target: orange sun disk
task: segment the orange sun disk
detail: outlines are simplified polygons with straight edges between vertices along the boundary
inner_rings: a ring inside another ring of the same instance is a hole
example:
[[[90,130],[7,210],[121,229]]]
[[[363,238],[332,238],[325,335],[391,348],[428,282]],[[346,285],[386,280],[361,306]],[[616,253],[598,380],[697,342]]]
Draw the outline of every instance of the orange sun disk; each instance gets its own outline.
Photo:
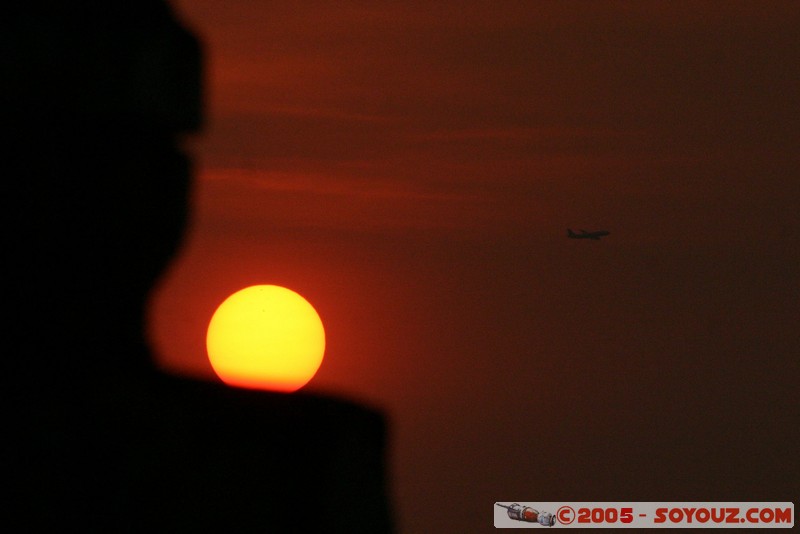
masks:
[[[223,382],[231,386],[292,392],[307,384],[316,373],[322,362],[325,346],[325,332],[320,318],[312,306],[300,295],[283,287],[272,285],[255,285],[243,289],[231,295],[217,308],[209,323],[206,341],[208,356],[213,369]]]

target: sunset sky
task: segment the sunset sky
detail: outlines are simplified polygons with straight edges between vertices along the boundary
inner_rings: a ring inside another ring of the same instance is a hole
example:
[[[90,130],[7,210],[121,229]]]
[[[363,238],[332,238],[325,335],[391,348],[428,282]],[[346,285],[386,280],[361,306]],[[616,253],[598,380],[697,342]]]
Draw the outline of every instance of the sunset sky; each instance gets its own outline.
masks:
[[[233,292],[256,283],[284,285],[311,301],[325,324],[328,346],[321,369],[305,390],[361,400],[386,412],[390,427],[390,476],[400,532],[472,532],[491,527],[495,501],[786,501],[800,494],[798,460],[800,317],[800,103],[800,11],[796,2],[476,2],[276,2],[181,0],[173,3],[180,17],[203,41],[206,57],[206,122],[202,133],[187,142],[196,166],[192,219],[185,246],[153,298],[151,336],[162,368],[213,380],[205,352],[205,330],[215,307]],[[566,228],[611,231],[601,242],[566,239]]]

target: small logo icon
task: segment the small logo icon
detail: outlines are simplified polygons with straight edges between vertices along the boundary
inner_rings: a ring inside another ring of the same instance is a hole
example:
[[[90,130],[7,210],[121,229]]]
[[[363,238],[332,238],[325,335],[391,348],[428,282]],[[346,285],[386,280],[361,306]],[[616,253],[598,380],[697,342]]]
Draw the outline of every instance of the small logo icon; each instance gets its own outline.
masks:
[[[555,523],[556,519],[552,513],[548,512],[541,512],[533,508],[515,503],[508,505],[496,503],[496,505],[506,509],[509,517],[514,520],[532,523],[538,523],[543,526],[548,526],[552,527]]]

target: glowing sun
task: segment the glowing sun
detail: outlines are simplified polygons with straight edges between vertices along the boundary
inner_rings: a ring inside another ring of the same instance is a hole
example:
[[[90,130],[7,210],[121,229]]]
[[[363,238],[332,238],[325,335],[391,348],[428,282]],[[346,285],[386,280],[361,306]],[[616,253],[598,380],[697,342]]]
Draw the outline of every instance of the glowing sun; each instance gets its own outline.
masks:
[[[231,295],[217,308],[209,323],[206,341],[208,356],[213,369],[223,382],[230,385],[258,389],[265,389],[289,392],[296,390],[308,383],[321,365],[325,347],[325,332],[319,316],[311,304],[298,294],[283,287],[272,285],[253,285]]]

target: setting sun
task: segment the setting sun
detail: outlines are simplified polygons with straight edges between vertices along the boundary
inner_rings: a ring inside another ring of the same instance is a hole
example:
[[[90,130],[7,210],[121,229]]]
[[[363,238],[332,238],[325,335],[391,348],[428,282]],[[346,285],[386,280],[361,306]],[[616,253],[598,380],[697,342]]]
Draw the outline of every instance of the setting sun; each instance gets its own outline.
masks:
[[[217,308],[209,323],[206,341],[209,360],[216,374],[227,384],[234,386],[290,392],[300,388],[310,381],[321,365],[325,347],[325,335],[323,325],[315,309],[300,295],[288,289],[273,285],[254,285],[241,290],[231,295]]]

